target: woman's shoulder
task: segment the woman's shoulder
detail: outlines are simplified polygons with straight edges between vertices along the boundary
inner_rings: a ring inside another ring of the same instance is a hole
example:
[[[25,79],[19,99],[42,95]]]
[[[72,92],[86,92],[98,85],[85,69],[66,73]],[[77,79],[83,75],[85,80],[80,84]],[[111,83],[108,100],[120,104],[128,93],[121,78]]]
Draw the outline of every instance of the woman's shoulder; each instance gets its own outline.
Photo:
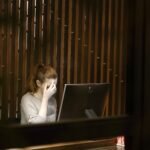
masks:
[[[30,101],[34,98],[32,94],[29,92],[25,93],[22,97],[21,102],[27,101],[26,102]]]
[[[30,92],[25,93],[22,97],[23,98],[25,98],[28,97],[26,98],[33,97],[32,93]]]

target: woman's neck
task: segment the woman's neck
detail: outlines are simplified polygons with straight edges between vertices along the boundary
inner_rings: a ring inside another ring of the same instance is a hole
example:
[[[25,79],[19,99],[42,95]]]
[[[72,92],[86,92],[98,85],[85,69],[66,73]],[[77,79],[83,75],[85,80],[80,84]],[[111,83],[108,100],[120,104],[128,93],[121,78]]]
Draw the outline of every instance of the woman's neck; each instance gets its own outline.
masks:
[[[41,100],[42,100],[43,94],[41,90],[37,90],[33,95],[37,98]]]

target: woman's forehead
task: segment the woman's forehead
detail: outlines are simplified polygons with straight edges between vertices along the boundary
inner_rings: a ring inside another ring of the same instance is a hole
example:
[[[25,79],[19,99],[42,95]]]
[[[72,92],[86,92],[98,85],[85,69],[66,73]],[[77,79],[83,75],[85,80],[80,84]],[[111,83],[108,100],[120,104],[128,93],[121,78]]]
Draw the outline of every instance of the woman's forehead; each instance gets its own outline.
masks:
[[[55,79],[48,79],[48,77],[45,81],[49,83],[53,82],[56,83],[57,82],[57,78]]]

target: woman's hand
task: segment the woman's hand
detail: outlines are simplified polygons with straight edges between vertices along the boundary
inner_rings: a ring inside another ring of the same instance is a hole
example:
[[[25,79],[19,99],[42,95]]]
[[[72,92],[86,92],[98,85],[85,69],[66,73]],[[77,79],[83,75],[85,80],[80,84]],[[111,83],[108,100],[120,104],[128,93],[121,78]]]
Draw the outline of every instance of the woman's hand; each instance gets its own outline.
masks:
[[[56,85],[56,83],[55,85],[53,81],[51,84],[52,85],[49,85],[46,83],[45,82],[43,94],[43,98],[47,100],[55,94],[57,90]]]

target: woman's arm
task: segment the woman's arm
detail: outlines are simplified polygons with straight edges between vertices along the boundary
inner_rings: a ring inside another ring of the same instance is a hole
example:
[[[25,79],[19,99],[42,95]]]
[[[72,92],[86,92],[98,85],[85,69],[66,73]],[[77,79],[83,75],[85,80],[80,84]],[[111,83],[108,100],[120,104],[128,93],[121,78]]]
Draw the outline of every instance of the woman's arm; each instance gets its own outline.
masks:
[[[41,123],[46,122],[46,117],[39,116],[38,112],[39,114],[39,112],[37,108],[35,102],[34,104],[35,100],[33,100],[33,97],[29,95],[25,95],[25,97],[24,95],[21,101],[21,124],[28,124],[37,123]]]
[[[39,116],[44,117],[48,116],[47,115],[48,100],[52,98],[51,97],[55,94],[56,90],[56,86],[53,82],[47,89],[47,84],[44,85],[43,98],[42,97],[41,107],[39,112]]]
[[[56,91],[56,86],[53,85],[53,84],[48,88],[47,89],[47,85],[46,83],[44,89],[43,93],[43,97],[41,101],[40,109],[37,109],[35,104],[36,102],[37,101],[33,101],[32,96],[27,95],[22,97],[21,104],[21,123],[30,123],[28,124],[36,123],[40,123],[47,122],[47,113],[48,101]]]

